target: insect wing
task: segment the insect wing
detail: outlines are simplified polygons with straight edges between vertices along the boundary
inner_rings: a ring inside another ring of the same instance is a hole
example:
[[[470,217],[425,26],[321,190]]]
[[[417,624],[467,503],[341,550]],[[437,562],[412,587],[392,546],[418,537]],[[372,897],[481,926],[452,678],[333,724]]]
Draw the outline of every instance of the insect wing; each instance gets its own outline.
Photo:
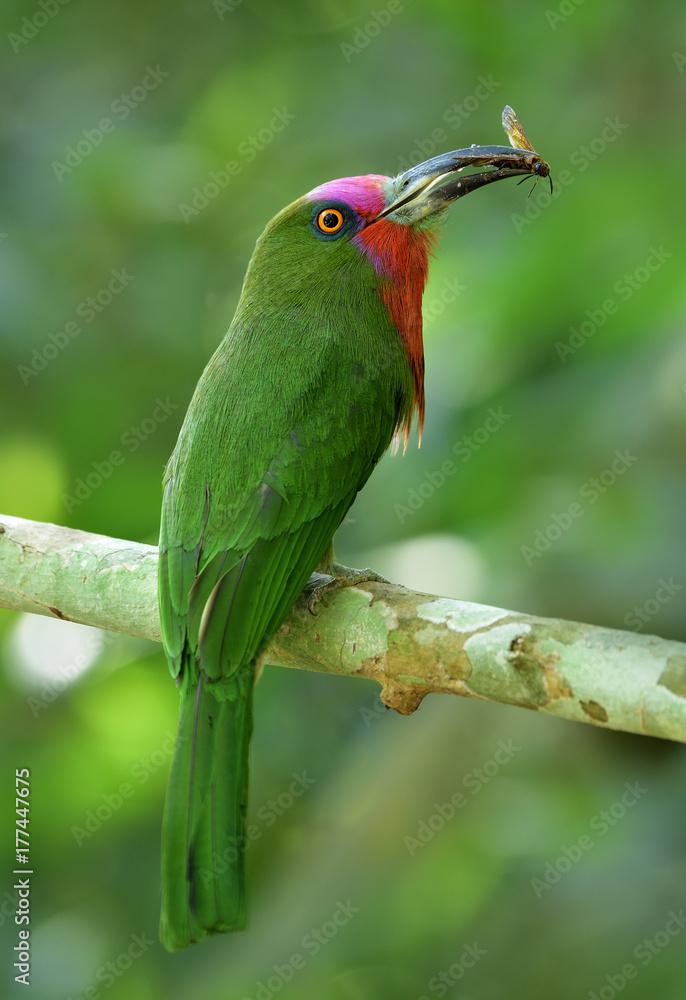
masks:
[[[535,152],[534,148],[523,129],[514,111],[510,106],[506,106],[503,111],[502,118],[502,124],[512,146],[519,149],[526,149],[532,152]]]

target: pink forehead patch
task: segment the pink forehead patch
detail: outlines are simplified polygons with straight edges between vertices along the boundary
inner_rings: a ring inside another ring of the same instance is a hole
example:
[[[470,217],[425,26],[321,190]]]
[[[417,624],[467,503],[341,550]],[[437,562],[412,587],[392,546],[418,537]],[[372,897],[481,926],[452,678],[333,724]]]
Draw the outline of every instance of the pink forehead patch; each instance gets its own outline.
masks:
[[[376,217],[384,209],[386,200],[385,193],[385,186],[389,180],[385,175],[368,175],[342,178],[330,181],[316,187],[305,196],[308,201],[324,201],[328,200],[342,202],[348,205],[364,218],[369,220]]]

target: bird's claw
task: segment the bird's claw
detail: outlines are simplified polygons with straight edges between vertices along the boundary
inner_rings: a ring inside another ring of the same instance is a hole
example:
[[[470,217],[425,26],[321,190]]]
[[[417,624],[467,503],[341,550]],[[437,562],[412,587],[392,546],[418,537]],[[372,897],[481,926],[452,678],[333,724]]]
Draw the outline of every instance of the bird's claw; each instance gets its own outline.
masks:
[[[325,596],[343,588],[356,586],[364,583],[371,582],[390,583],[385,577],[368,568],[360,570],[333,563],[332,568],[332,574],[313,573],[310,578],[306,587],[308,609],[312,615],[316,614],[315,607]]]

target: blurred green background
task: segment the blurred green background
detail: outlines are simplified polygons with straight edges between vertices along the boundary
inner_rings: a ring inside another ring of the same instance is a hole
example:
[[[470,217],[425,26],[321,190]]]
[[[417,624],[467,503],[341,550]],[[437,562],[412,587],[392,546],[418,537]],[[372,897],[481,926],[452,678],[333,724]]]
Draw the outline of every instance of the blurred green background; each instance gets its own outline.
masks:
[[[341,560],[373,567],[414,589],[684,639],[684,531],[686,396],[683,182],[686,13],[670,3],[486,4],[234,0],[194,3],[6,2],[2,10],[0,241],[2,321],[0,512],[142,541],[157,540],[161,476],[195,383],[231,318],[255,239],[277,210],[321,181],[349,174],[395,171],[435,153],[476,143],[502,143],[501,109],[513,105],[537,149],[551,164],[556,187],[500,184],[460,201],[450,213],[425,296],[427,415],[422,448],[383,460],[337,537]],[[249,854],[250,929],[170,957],[157,942],[160,824],[177,697],[158,646],[0,611],[4,666],[1,683],[2,802],[9,810],[13,768],[31,767],[33,995],[43,1000],[75,997],[383,1000],[423,998],[683,997],[685,935],[671,937],[665,926],[684,901],[684,748],[485,704],[433,696],[407,720],[380,708],[375,684],[268,668],[258,686],[250,816],[258,832]],[[3,996],[24,995],[12,981],[11,822],[1,840]],[[445,803],[460,789],[468,801],[451,819]],[[488,763],[509,740],[517,751],[495,768]],[[438,829],[421,848],[408,841],[431,823]],[[303,771],[312,785],[295,798],[288,788]],[[583,511],[564,531],[557,528],[574,501]],[[620,799],[637,781],[642,792],[630,807]],[[621,472],[610,472],[617,451],[631,455]]]

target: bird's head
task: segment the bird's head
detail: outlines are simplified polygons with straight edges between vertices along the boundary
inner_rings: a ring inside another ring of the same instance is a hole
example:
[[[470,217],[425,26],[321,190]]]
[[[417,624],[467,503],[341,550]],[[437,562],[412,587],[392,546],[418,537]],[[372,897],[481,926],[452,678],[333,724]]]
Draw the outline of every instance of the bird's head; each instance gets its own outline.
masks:
[[[500,146],[472,147],[437,156],[395,177],[374,174],[337,179],[318,186],[280,212],[268,225],[257,244],[251,267],[263,273],[268,265],[273,299],[292,302],[299,289],[308,297],[308,304],[300,297],[299,308],[309,308],[318,315],[341,296],[351,294],[351,273],[359,277],[380,296],[406,350],[415,384],[414,408],[418,411],[420,435],[424,409],[424,368],[421,303],[428,272],[428,258],[436,239],[435,235],[446,209],[467,193],[506,177],[539,173],[536,153]],[[492,169],[466,175],[460,172],[467,166],[486,166]]]

